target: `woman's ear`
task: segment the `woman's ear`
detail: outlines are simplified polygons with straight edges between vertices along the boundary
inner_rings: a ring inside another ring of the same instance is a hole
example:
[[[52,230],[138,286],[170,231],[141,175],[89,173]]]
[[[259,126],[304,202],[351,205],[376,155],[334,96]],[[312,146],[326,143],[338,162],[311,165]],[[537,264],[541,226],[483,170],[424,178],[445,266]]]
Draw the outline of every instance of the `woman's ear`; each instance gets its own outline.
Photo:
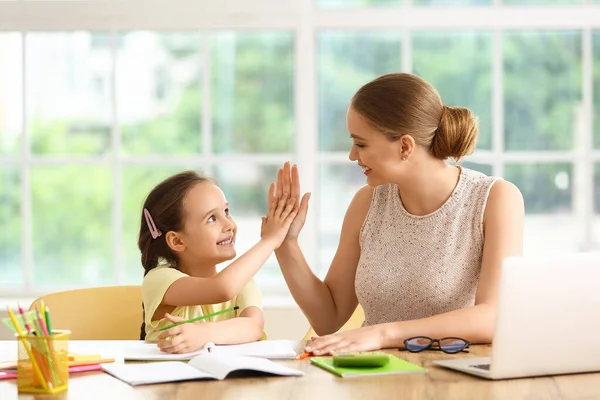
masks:
[[[413,137],[409,135],[403,135],[399,140],[399,146],[400,155],[399,153],[400,159],[405,161],[409,159],[412,155],[415,149],[416,144]]]
[[[183,252],[185,250],[186,246],[179,234],[173,231],[169,231],[165,236],[165,240],[169,248],[173,251],[177,253]]]

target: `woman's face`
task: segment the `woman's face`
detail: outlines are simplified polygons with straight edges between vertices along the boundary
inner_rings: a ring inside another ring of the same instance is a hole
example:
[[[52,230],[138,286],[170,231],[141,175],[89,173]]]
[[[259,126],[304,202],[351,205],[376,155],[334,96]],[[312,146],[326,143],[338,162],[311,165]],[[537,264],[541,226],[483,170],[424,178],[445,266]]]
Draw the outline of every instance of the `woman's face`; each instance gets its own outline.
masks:
[[[349,155],[349,159],[356,162],[363,168],[363,172],[367,177],[367,184],[372,187],[393,182],[394,182],[403,171],[402,164],[402,140],[397,140],[392,142],[370,125],[364,117],[363,117],[350,106],[347,115],[347,125],[350,136],[353,140],[353,145]]]

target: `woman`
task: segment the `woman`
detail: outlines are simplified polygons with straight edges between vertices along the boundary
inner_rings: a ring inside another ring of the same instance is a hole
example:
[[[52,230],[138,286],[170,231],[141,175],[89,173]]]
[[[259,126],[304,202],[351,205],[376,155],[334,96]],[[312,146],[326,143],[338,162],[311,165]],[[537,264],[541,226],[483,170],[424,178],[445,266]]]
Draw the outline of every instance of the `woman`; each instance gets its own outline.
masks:
[[[346,212],[337,251],[324,282],[315,276],[306,262],[297,241],[307,213],[309,194],[303,196],[298,214],[276,255],[291,293],[319,336],[306,350],[318,354],[402,347],[404,339],[425,335],[432,338],[459,337],[475,343],[489,343],[492,339],[502,259],[522,252],[524,205],[519,191],[512,183],[447,163],[448,158],[460,159],[474,150],[478,131],[476,119],[468,109],[443,105],[437,91],[423,79],[411,74],[396,73],[382,76],[364,85],[352,98],[347,115],[347,126],[354,145],[348,157],[363,169],[368,184],[357,192]],[[287,164],[279,172],[277,193],[269,196],[270,203],[284,197],[300,198],[298,169]],[[362,328],[334,334],[350,317],[359,303],[364,308],[365,320]]]

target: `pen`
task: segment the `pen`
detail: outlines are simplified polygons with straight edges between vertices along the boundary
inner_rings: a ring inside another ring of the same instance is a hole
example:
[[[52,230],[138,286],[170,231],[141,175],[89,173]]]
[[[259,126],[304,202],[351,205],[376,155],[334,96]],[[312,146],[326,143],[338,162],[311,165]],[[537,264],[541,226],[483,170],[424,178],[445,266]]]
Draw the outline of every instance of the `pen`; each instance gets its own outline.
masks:
[[[184,324],[198,321],[218,315],[237,310],[239,309],[239,305],[234,307],[230,308],[216,312],[205,315],[187,320],[186,321],[182,321],[169,325],[163,327],[159,329],[160,331],[164,331],[173,327]]]

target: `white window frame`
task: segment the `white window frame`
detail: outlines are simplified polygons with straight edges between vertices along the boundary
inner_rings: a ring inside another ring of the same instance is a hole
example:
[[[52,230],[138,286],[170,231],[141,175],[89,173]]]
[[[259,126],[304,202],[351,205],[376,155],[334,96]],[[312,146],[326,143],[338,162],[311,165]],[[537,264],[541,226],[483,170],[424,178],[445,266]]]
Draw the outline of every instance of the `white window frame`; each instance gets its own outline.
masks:
[[[412,7],[409,0],[396,7],[352,8],[341,9],[316,7],[316,0],[221,0],[217,2],[190,0],[172,0],[167,3],[162,0],[38,1],[0,1],[0,31],[20,32],[41,31],[96,31],[112,33],[114,39],[117,32],[136,30],[167,31],[259,30],[287,30],[294,34],[294,72],[295,154],[250,154],[222,156],[210,153],[211,137],[209,72],[203,75],[203,154],[188,159],[165,156],[158,159],[161,164],[180,164],[189,161],[210,166],[231,159],[252,163],[280,163],[292,159],[302,167],[303,191],[314,191],[317,186],[319,165],[348,163],[346,152],[318,152],[316,33],[319,29],[378,30],[397,30],[402,32],[402,65],[397,66],[399,70],[410,72],[412,52],[410,39],[412,30],[479,29],[493,32],[492,91],[492,150],[477,152],[466,160],[493,165],[493,174],[502,176],[506,162],[571,162],[574,166],[573,212],[584,228],[579,241],[582,251],[592,247],[593,185],[594,162],[600,162],[600,150],[593,148],[593,63],[592,31],[600,29],[600,5],[592,5],[590,0],[585,5],[541,7],[525,6],[502,6],[498,0],[490,7]],[[503,31],[513,29],[565,30],[574,29],[582,31],[582,91],[584,120],[574,140],[574,150],[565,152],[547,151],[505,152],[503,148],[503,82],[502,49]],[[64,157],[32,155],[29,150],[29,134],[26,122],[26,94],[24,81],[23,94],[23,135],[20,155],[0,158],[0,165],[19,165],[22,179],[21,195],[22,207],[22,252],[24,287],[14,290],[3,288],[1,297],[36,296],[42,294],[32,283],[31,207],[29,173],[31,165],[96,164],[112,166],[114,195],[112,212],[115,284],[122,284],[121,221],[121,165],[157,162],[157,157],[119,156],[120,137],[114,96],[110,153],[101,157]],[[313,205],[300,243],[311,266],[316,266],[318,244],[317,219],[318,211]],[[280,284],[262,288],[267,296],[289,296],[287,289]],[[112,54],[114,63],[117,45],[113,39]],[[115,72],[111,77],[115,97]],[[23,72],[27,61],[23,50]]]

